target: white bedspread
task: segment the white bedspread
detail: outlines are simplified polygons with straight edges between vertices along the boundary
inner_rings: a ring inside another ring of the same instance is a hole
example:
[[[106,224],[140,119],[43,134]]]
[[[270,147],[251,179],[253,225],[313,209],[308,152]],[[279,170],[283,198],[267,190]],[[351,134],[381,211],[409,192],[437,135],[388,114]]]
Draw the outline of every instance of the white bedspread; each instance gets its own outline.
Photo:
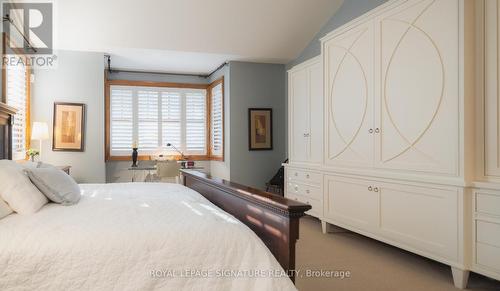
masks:
[[[252,231],[233,217],[222,211],[196,192],[183,186],[174,184],[129,184],[116,184],[81,185],[83,196],[80,202],[73,206],[47,205],[34,215],[24,216],[14,214],[0,220],[0,290],[296,290],[290,279],[282,275],[283,269],[263,243]]]

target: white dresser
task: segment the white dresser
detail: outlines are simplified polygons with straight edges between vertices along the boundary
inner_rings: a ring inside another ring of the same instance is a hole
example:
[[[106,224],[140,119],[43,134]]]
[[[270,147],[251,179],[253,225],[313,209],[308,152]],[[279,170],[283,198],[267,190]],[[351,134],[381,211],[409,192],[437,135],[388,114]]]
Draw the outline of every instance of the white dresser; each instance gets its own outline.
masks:
[[[500,122],[500,100],[498,68],[500,51],[498,47],[500,5],[497,0],[393,0],[331,32],[322,39],[321,59],[314,59],[289,70],[289,144],[290,160],[286,167],[286,196],[313,205],[310,214],[321,219],[325,231],[327,223],[342,227],[452,266],[455,286],[465,288],[470,270],[500,279]],[[312,80],[316,66],[322,66],[323,102],[316,101],[312,84],[318,84],[319,80]],[[313,132],[319,128],[323,131],[321,137]]]
[[[475,189],[473,199],[474,203],[473,218],[473,270],[484,275],[500,280],[500,195],[500,191],[485,189]]]

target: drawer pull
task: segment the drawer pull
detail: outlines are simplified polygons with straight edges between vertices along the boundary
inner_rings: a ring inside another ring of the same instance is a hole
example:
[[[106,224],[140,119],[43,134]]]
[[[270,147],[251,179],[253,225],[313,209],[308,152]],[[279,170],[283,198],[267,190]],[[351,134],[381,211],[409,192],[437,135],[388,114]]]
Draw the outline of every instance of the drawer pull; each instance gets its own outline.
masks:
[[[295,191],[298,191],[298,187],[296,185],[294,188]]]
[[[306,178],[308,178],[309,180],[310,176],[309,174],[308,174],[306,174]]]
[[[299,199],[295,198],[293,199],[297,201]]]
[[[294,176],[297,177],[298,175],[297,171],[296,173],[295,171]]]
[[[379,192],[379,188],[377,187],[376,186],[373,190],[375,191],[373,192]]]
[[[308,190],[307,188],[306,193],[309,194],[310,192],[309,188]]]
[[[368,189],[368,191],[373,191],[373,187],[371,186],[369,186]]]

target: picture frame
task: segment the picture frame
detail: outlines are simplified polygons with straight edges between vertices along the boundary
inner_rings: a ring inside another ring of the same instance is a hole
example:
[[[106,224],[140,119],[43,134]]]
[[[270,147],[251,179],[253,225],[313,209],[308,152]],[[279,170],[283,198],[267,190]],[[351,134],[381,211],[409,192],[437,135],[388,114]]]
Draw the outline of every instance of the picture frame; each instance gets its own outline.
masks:
[[[267,150],[273,150],[272,112],[272,108],[248,108],[248,129],[249,149],[250,151]]]
[[[86,105],[82,103],[54,102],[53,125],[53,134],[52,151],[58,151],[83,152],[85,143]]]

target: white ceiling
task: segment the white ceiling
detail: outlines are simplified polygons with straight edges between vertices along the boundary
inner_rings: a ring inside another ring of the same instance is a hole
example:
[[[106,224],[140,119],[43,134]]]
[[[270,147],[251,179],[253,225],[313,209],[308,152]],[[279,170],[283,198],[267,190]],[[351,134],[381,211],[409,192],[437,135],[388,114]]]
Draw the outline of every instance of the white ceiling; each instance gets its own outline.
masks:
[[[212,70],[226,60],[238,60],[277,63],[286,63],[297,56],[332,15],[336,12],[344,0],[150,0],[146,1],[128,0],[64,0],[55,2],[56,11],[55,20],[55,46],[59,49],[100,51],[112,54],[112,67],[131,69],[177,72],[206,73]]]

